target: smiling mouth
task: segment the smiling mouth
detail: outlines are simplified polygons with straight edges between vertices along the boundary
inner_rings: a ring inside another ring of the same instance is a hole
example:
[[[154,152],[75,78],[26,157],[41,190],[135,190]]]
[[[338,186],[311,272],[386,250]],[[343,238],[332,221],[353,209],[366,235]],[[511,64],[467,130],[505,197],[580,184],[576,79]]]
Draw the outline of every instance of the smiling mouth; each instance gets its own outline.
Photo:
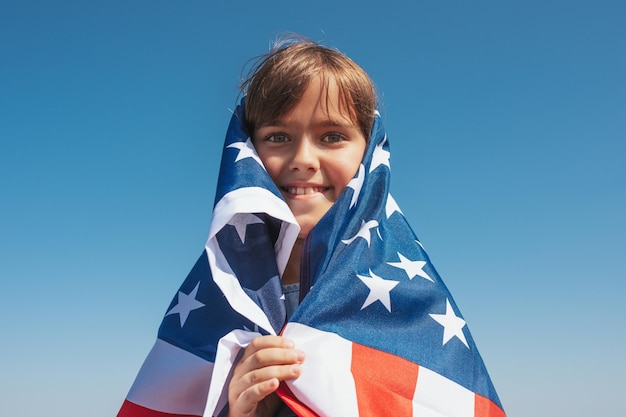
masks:
[[[311,195],[317,193],[322,193],[328,189],[325,187],[282,187],[283,191],[293,195]]]

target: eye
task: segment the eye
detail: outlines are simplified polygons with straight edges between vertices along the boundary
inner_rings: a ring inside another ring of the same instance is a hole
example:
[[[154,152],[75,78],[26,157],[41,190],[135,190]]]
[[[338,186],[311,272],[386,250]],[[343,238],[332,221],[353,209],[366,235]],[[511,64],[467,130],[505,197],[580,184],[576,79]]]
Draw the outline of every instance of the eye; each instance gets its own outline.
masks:
[[[338,143],[344,140],[345,140],[345,138],[342,134],[336,133],[330,133],[328,134],[322,138],[322,141],[328,143]]]
[[[266,136],[264,140],[269,142],[276,143],[282,143],[290,141],[290,139],[284,134],[277,133],[275,134],[271,134]]]

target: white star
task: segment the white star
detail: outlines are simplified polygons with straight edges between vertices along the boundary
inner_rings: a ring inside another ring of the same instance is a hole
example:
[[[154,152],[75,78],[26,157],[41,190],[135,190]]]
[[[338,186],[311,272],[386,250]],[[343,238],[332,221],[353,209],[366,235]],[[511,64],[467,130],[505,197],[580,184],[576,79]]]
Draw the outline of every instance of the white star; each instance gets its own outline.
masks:
[[[403,269],[406,273],[409,279],[413,279],[415,276],[419,276],[428,280],[434,282],[433,280],[423,269],[427,262],[423,261],[412,261],[405,257],[401,253],[397,252],[400,262],[387,262],[388,264],[397,268]]]
[[[264,166],[258,156],[254,147],[249,137],[245,142],[235,142],[227,146],[227,148],[234,148],[239,150],[238,154],[235,160],[237,162],[246,158],[253,158],[260,166]]]
[[[362,310],[376,301],[380,301],[390,313],[391,312],[390,291],[400,282],[391,280],[386,280],[377,276],[370,270],[369,271],[370,276],[357,275],[358,278],[368,287],[370,292],[361,309]]]
[[[394,198],[389,193],[388,196],[385,207],[387,220],[388,219],[389,219],[394,212],[398,212],[401,214],[403,214]]]
[[[381,165],[385,165],[390,168],[390,152],[383,149],[383,145],[384,145],[387,139],[385,134],[384,139],[377,145],[375,149],[373,154],[369,172],[374,171],[377,167]]]
[[[253,224],[263,223],[257,216],[252,214],[246,213],[242,213],[234,216],[227,224],[235,227],[243,245],[245,242],[246,231],[248,225]]]
[[[365,239],[369,248],[370,244],[371,234],[370,230],[378,226],[378,222],[375,220],[371,220],[367,222],[362,221],[361,227],[355,236],[351,238],[346,240],[342,240],[343,244],[349,245],[359,237]]]
[[[351,203],[349,208],[352,208],[356,203],[364,181],[364,174],[365,170],[363,164],[359,165],[359,170],[357,176],[348,183],[347,188],[352,188],[354,191],[352,196]]]
[[[467,323],[461,318],[456,316],[448,299],[446,299],[446,314],[428,314],[437,322],[444,327],[443,344],[444,345],[455,336],[467,347],[469,347],[462,329]]]
[[[197,291],[199,287],[199,282],[189,294],[185,294],[179,290],[177,298],[178,303],[169,310],[166,314],[166,316],[173,314],[179,314],[181,328],[183,327],[187,319],[190,312],[194,310],[205,306],[206,305],[196,300]]]

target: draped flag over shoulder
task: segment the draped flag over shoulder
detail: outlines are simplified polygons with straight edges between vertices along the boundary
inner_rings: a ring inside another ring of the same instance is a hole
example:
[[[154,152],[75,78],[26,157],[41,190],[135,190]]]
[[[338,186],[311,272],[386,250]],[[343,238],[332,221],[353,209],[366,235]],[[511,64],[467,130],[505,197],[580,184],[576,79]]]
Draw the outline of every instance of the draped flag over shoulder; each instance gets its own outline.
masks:
[[[280,279],[300,227],[264,168],[242,126],[243,110],[240,105],[233,115],[225,141],[212,220],[206,247],[166,312],[155,342],[117,417],[222,416],[227,412],[227,389],[230,372],[240,350],[258,335],[281,333],[307,354],[299,379],[280,384],[279,395],[299,416],[362,416],[505,417],[503,409],[463,317],[389,191],[389,145],[378,115],[360,169],[336,202],[306,238],[302,262],[301,294],[310,289],[286,326],[286,312]]]

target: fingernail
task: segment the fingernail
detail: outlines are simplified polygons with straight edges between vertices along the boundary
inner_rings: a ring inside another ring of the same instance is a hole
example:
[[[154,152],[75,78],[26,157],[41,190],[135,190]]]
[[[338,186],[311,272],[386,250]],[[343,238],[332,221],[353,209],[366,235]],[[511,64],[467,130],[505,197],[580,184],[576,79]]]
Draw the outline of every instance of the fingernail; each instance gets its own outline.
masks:
[[[291,369],[293,375],[299,375],[301,372],[301,365],[297,364],[296,364],[292,366]]]
[[[297,359],[299,362],[303,362],[305,358],[305,354],[304,352],[300,350],[296,350]]]
[[[287,339],[285,339],[284,343],[286,348],[288,348],[293,349],[295,347],[295,343],[291,340]]]

